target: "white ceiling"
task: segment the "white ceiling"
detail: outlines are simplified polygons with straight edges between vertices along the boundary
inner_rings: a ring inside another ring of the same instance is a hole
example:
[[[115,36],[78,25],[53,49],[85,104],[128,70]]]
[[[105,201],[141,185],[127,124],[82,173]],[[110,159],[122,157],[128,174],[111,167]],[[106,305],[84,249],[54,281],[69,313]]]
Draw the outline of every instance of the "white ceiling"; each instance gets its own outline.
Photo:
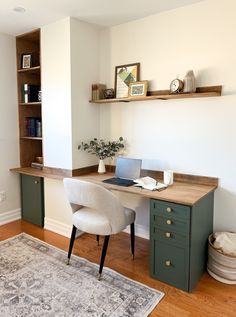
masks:
[[[123,23],[150,15],[199,2],[205,0],[0,0],[0,32],[15,35],[20,34],[53,22],[67,16],[71,16],[87,22],[93,23],[102,26],[111,26]],[[24,7],[27,11],[24,13],[18,13],[13,10],[16,7]]]

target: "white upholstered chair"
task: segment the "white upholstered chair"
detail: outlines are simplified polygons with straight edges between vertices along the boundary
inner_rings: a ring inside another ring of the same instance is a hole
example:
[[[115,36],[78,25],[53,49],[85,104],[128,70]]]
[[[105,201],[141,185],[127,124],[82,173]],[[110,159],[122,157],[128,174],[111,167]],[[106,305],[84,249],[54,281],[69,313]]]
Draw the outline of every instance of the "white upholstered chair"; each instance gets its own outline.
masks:
[[[134,231],[135,211],[131,209],[123,207],[117,197],[110,191],[99,185],[85,181],[69,178],[65,178],[63,181],[66,194],[73,212],[72,219],[73,225],[68,254],[68,265],[69,263],[77,229],[78,229],[84,232],[97,235],[97,241],[100,234],[101,235],[105,235],[104,240],[99,271],[99,279],[101,276],[103,267],[110,236],[110,235],[118,233],[125,229],[129,224],[131,231],[131,251],[134,257],[134,248],[135,238]]]

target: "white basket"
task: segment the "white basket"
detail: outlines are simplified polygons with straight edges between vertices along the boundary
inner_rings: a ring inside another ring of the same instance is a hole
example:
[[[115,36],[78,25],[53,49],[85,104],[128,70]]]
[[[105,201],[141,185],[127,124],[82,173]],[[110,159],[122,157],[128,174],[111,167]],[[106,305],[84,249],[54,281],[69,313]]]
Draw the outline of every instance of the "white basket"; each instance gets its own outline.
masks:
[[[210,275],[217,280],[224,283],[229,284],[236,284],[236,256],[233,256],[227,255],[221,252],[215,248],[213,244],[214,240],[213,234],[211,234],[208,239],[208,257],[207,270]]]

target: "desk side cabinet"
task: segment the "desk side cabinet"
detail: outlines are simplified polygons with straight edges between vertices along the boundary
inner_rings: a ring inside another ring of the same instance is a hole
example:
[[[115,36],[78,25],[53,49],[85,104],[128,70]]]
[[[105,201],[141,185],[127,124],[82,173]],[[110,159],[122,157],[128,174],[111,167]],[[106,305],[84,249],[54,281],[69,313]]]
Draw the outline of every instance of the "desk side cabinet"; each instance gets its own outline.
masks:
[[[186,291],[191,292],[194,287],[197,283],[206,268],[207,256],[207,239],[209,235],[213,230],[213,191],[192,206],[188,206],[152,199],[150,202],[150,245],[151,249],[150,266],[150,271],[152,277]]]
[[[38,177],[21,174],[21,195],[22,215],[22,219],[42,227],[44,226],[44,182],[42,177]]]

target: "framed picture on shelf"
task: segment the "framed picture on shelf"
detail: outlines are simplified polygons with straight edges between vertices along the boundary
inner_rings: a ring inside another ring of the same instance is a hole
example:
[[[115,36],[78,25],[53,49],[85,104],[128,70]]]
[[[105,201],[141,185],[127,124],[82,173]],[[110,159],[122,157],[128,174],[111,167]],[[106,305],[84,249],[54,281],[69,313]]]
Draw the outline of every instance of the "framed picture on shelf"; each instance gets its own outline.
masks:
[[[30,54],[22,54],[22,69],[26,69],[31,67],[32,65],[32,55]]]
[[[115,68],[115,97],[118,98],[123,98],[128,97],[129,87],[129,83],[139,81],[140,71],[140,63],[134,63],[132,64],[123,65],[117,66]]]
[[[139,97],[146,96],[147,94],[148,81],[146,80],[143,81],[135,82],[129,84],[129,97]]]

